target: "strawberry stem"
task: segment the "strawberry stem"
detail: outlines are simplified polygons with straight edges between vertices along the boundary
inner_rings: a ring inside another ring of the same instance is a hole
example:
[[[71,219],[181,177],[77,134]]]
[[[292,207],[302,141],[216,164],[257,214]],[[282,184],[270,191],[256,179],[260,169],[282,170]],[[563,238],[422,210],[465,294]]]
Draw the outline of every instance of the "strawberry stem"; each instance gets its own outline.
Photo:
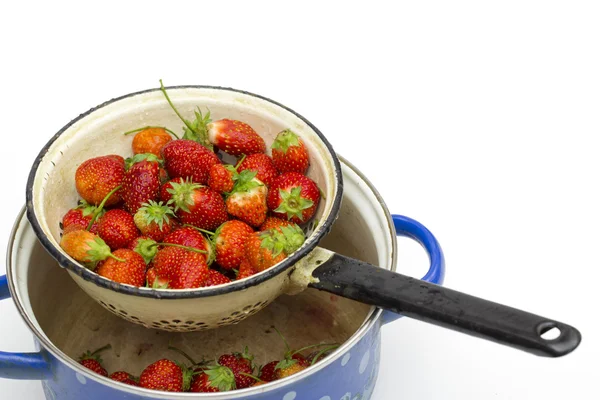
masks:
[[[184,227],[189,227],[199,231],[208,235],[213,236],[215,235],[215,233],[189,224],[183,224]]]
[[[199,365],[199,364],[194,361],[188,354],[181,350],[177,348],[172,346],[168,346],[168,349],[174,351],[178,353],[184,357],[189,361],[190,361],[192,366]]]
[[[170,247],[174,247],[181,248],[186,250],[203,254],[207,254],[208,252],[204,250],[202,250],[195,248],[187,246],[179,245],[180,244],[166,243],[158,243],[157,245],[165,246]]]
[[[317,362],[318,362],[319,358],[320,357],[328,351],[333,350],[339,347],[339,345],[333,345],[331,346],[323,349],[318,353],[316,354],[311,363],[311,367],[312,366]]]
[[[246,156],[246,154],[243,154],[239,161],[237,163],[234,168],[235,168],[236,172],[237,171],[242,162],[245,160]]]
[[[171,130],[165,127],[161,126],[145,126],[145,127],[134,129],[123,133],[123,135],[129,135],[133,133],[135,133],[148,129],[153,129],[151,128],[158,129],[163,129],[175,137],[176,139],[180,139],[178,135],[176,134]]]
[[[102,211],[106,202],[114,193],[120,189],[121,189],[121,185],[119,185],[109,192],[104,198],[100,204],[95,210],[91,220],[86,229],[88,232],[91,229],[98,216]]]
[[[92,356],[96,355],[104,351],[111,349],[111,344],[108,344],[98,349],[91,353]]]
[[[107,256],[110,257],[120,262],[126,262],[126,260],[124,259],[119,258],[115,256],[111,253]]]
[[[160,79],[160,89],[166,98],[169,104],[174,111],[177,115],[188,128],[192,131],[194,131],[194,129],[192,125],[186,120],[183,117],[175,107],[167,93],[162,81],[162,79]]]
[[[257,382],[266,383],[266,382],[257,377],[253,375],[242,372],[239,372],[239,375],[241,375],[249,377],[257,381]]]
[[[275,327],[273,327],[273,328],[281,338],[283,341],[286,347],[288,352],[292,351],[291,350],[289,345],[285,338],[279,330]]]
[[[334,346],[339,347],[339,344],[335,343],[330,343],[332,344],[317,344],[304,347],[299,349],[292,352],[291,355],[294,355],[302,352],[309,349],[317,347],[327,346],[329,347]]]

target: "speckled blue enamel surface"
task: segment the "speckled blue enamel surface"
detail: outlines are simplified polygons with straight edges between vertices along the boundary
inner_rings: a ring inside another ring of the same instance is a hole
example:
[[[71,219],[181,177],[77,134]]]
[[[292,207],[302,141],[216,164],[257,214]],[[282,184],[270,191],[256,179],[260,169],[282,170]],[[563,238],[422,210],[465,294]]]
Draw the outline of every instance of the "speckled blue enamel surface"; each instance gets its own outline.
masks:
[[[263,386],[261,392],[242,397],[246,400],[363,400],[371,398],[378,374],[381,342],[380,329],[383,324],[397,319],[399,315],[384,311],[357,343],[350,347],[348,351],[316,373],[309,374],[299,379],[293,377],[288,384],[278,387]],[[99,380],[88,378],[48,352],[36,340],[37,353],[0,353],[0,378],[19,379],[41,379],[46,398],[52,400],[126,400],[159,398],[140,393],[136,394],[127,392]],[[445,263],[443,254],[437,241],[427,229],[418,222],[406,217],[394,215],[393,219],[397,234],[410,237],[421,243],[428,252],[431,263],[430,269],[423,279],[440,285],[444,278]],[[9,296],[5,277],[0,277],[0,300]]]

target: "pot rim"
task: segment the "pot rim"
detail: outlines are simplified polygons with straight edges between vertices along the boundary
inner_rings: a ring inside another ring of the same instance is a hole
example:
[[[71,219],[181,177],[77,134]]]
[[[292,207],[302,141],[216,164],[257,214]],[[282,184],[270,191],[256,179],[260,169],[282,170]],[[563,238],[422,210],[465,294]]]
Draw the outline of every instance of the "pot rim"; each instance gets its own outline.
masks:
[[[324,360],[307,369],[286,378],[267,383],[258,387],[241,389],[229,392],[215,393],[195,393],[163,392],[130,386],[93,373],[82,366],[53,344],[41,330],[34,325],[23,307],[14,283],[14,276],[12,258],[17,230],[23,222],[26,207],[23,207],[17,217],[10,234],[6,256],[6,267],[9,289],[13,295],[12,299],[25,323],[46,351],[68,366],[75,372],[104,385],[132,394],[146,396],[157,399],[178,399],[203,398],[215,400],[240,399],[291,385],[319,371],[337,361],[350,349],[355,346],[379,320],[384,310],[373,306],[364,322],[349,339]],[[375,196],[387,220],[392,243],[392,254],[391,271],[395,271],[397,266],[397,242],[393,220],[390,212],[383,198],[374,186],[361,171],[343,157],[338,155],[338,158],[364,181]]]
[[[295,111],[282,104],[263,96],[246,91],[227,87],[204,85],[181,85],[165,87],[168,90],[189,89],[212,90],[236,93],[256,98],[265,101],[290,113],[308,125],[323,144],[332,159],[335,190],[335,196],[332,202],[331,210],[320,226],[306,241],[302,247],[278,264],[266,270],[245,279],[211,287],[173,290],[165,289],[160,290],[117,283],[101,276],[68,257],[49,240],[40,223],[34,205],[33,192],[40,165],[52,145],[63,133],[80,120],[107,106],[122,100],[159,91],[159,88],[148,89],[123,95],[112,99],[88,110],[72,120],[58,131],[43,147],[33,162],[26,186],[26,201],[27,217],[30,222],[35,233],[43,246],[60,265],[72,271],[85,280],[92,282],[99,287],[127,295],[165,300],[210,297],[244,290],[262,283],[288,270],[311,252],[329,232],[338,215],[343,195],[343,179],[340,162],[332,146],[323,133],[307,119]]]

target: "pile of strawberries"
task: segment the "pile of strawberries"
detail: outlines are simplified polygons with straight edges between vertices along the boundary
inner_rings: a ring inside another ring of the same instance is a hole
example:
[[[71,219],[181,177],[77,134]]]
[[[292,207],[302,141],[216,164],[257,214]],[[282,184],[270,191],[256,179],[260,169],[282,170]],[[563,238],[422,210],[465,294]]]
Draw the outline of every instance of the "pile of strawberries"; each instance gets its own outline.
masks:
[[[180,289],[213,286],[249,277],[282,261],[304,243],[305,235],[301,227],[312,219],[321,197],[319,188],[306,174],[309,164],[308,150],[302,140],[291,130],[280,131],[271,147],[271,156],[266,154],[267,147],[264,141],[252,127],[241,121],[226,119],[211,121],[209,110],[204,116],[198,107],[193,121],[185,120],[173,105],[161,81],[161,87],[166,99],[184,124],[184,135],[181,139],[165,127],[146,127],[125,134],[135,133],[132,144],[133,156],[126,159],[119,155],[105,155],[86,160],[76,169],[75,184],[81,199],[78,206],[68,211],[61,220],[62,235],[60,245],[67,254],[100,275],[119,283],[156,288]],[[233,165],[222,163],[222,151],[236,158]]]
[[[205,362],[197,363],[185,353],[171,346],[170,349],[178,352],[189,360],[190,366],[166,358],[158,360],[145,368],[138,377],[124,371],[113,372],[110,376],[102,364],[99,354],[111,346],[107,346],[92,353],[88,352],[82,355],[79,361],[81,365],[105,377],[131,385],[159,391],[178,392],[222,392],[262,385],[297,373],[322,360],[339,346],[335,344],[320,344],[306,347],[292,351],[286,343],[287,350],[281,359],[272,361],[259,368],[253,363],[254,357],[248,351],[247,346],[242,353],[231,353],[221,355],[215,362],[209,363]],[[301,353],[309,349],[317,349],[306,356]]]

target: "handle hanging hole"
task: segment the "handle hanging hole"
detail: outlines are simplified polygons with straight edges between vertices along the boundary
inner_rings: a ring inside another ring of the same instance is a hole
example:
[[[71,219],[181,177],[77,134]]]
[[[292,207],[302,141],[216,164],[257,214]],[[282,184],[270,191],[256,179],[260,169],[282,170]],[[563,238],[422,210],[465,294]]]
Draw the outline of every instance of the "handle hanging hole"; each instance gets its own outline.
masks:
[[[545,340],[553,340],[558,338],[561,334],[561,332],[559,328],[555,327],[548,327],[550,328],[542,329],[540,336],[541,338]]]

